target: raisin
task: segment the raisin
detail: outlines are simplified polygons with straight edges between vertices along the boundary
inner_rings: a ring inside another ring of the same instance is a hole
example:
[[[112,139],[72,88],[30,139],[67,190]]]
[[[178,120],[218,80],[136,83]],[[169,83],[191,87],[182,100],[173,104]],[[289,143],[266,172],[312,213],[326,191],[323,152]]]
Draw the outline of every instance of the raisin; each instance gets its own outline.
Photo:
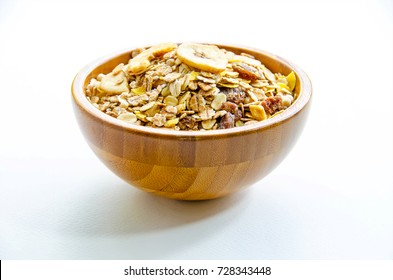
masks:
[[[237,104],[236,104],[232,102],[227,102],[229,101],[222,103],[221,109],[231,113],[235,113],[235,112],[238,108]]]
[[[234,117],[235,115],[235,121],[237,121],[241,119],[243,117],[242,112],[240,109],[237,109],[235,112]]]
[[[226,101],[228,102],[226,102],[223,103],[221,109],[226,111],[234,115],[235,121],[240,120],[242,117],[242,112],[235,103]]]
[[[262,106],[264,107],[265,111],[271,115],[278,111],[279,111],[283,108],[282,103],[282,98],[279,96],[271,96],[273,97],[269,97],[262,102]]]
[[[233,88],[225,89],[221,90],[222,93],[226,94],[227,97],[227,101],[234,102],[232,103],[238,104],[242,103],[244,101],[246,93],[245,92],[245,91],[238,87],[237,88]]]
[[[228,112],[221,118],[221,119],[218,125],[218,128],[221,129],[233,128],[235,125],[235,117],[232,113]]]

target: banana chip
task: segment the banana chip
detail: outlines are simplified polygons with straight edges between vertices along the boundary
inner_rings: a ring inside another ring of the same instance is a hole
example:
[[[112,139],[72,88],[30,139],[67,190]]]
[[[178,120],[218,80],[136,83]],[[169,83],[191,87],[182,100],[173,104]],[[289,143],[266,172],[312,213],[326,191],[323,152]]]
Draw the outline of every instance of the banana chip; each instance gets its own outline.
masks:
[[[228,62],[227,58],[224,52],[220,50],[217,46],[210,45],[206,45],[191,43],[183,43],[178,47],[177,51],[177,55],[181,61],[186,64],[201,70],[209,72],[218,73],[225,70]]]

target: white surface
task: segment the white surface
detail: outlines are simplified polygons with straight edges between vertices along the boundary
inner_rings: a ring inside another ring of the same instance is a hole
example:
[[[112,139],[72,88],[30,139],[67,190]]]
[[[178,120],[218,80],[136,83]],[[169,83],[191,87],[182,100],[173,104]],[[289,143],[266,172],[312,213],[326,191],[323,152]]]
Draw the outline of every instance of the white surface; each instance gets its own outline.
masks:
[[[0,134],[0,259],[251,259],[393,259],[393,253],[393,110],[392,5],[390,1],[322,2],[253,2],[247,1],[227,2],[199,1],[191,6],[188,2],[142,1],[129,2],[39,1],[2,1],[0,5],[0,83],[1,87]],[[312,110],[304,132],[291,154],[274,172],[244,192],[221,200],[191,203],[168,200],[143,193],[129,186],[106,169],[92,153],[83,139],[73,115],[70,99],[70,83],[78,70],[95,58],[125,48],[163,41],[207,41],[239,44],[267,50],[295,62],[309,74],[314,88]]]

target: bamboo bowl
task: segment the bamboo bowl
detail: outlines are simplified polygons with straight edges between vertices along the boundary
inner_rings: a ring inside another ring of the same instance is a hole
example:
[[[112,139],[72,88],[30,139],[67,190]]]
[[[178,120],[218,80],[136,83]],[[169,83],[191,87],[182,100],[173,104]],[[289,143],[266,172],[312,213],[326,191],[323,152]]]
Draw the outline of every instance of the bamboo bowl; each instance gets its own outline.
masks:
[[[297,77],[295,92],[298,96],[295,102],[282,113],[272,118],[256,124],[229,129],[209,131],[178,131],[132,125],[109,116],[96,109],[85,97],[84,89],[92,77],[96,77],[100,73],[107,73],[120,63],[127,63],[130,57],[131,50],[125,51],[96,60],[85,67],[76,75],[72,85],[72,91],[74,111],[81,130],[88,144],[102,162],[117,175],[132,185],[150,193],[170,198],[184,200],[201,200],[212,199],[231,194],[251,185],[264,177],[282,161],[292,148],[300,135],[305,123],[309,110],[312,91],[311,82],[305,73],[295,65],[275,55],[251,48],[226,45],[216,45],[236,53],[245,52],[254,56],[274,72],[280,72],[285,75],[294,70]]]

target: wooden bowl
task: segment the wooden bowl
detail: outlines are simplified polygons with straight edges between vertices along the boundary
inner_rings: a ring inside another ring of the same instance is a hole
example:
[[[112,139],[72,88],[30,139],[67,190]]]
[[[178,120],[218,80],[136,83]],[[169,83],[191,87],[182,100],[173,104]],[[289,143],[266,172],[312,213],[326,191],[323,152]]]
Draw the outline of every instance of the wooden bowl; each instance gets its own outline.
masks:
[[[270,119],[256,124],[229,129],[208,131],[178,131],[132,125],[116,119],[96,109],[85,97],[84,90],[90,79],[101,73],[107,73],[120,63],[127,63],[130,57],[131,50],[125,51],[96,60],[85,67],[76,75],[72,85],[74,111],[81,130],[91,148],[106,166],[120,177],[132,185],[150,193],[175,199],[186,200],[201,200],[217,198],[236,192],[258,181],[274,169],[285,157],[295,144],[304,126],[309,110],[312,91],[311,82],[305,73],[295,65],[275,55],[251,48],[226,45],[216,45],[236,53],[246,52],[254,56],[274,72],[279,72],[287,76],[293,70],[297,77],[295,92],[298,96],[295,102],[282,113]]]

